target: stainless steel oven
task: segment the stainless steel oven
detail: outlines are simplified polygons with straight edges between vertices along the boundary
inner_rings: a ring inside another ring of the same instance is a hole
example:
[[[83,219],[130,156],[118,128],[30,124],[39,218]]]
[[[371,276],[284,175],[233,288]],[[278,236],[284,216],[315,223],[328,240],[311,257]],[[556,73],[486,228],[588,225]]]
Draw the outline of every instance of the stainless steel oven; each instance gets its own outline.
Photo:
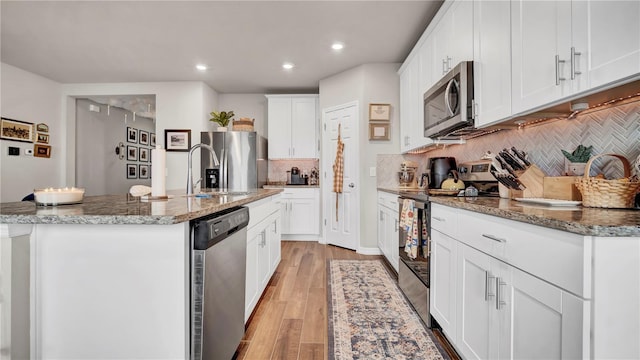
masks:
[[[413,210],[416,220],[413,226],[417,226],[417,240],[416,245],[411,255],[405,251],[408,236],[407,229],[401,223],[399,231],[399,260],[398,283],[400,288],[408,299],[427,327],[431,328],[431,322],[429,298],[430,294],[430,249],[431,249],[429,220],[430,220],[430,205],[428,199],[428,195],[422,192],[401,192],[398,199],[400,215],[402,215],[405,199],[412,200]]]
[[[424,94],[424,136],[434,138],[444,137],[457,130],[474,127],[474,122],[473,118],[474,100],[473,61],[465,61],[460,63],[451,70]]]

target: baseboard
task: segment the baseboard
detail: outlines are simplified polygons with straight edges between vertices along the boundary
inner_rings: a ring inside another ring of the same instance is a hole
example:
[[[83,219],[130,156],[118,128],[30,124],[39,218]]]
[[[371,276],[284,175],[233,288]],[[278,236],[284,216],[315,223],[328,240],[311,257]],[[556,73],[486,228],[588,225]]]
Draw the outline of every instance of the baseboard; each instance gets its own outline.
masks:
[[[377,247],[359,247],[356,251],[357,253],[365,255],[382,255],[382,254],[381,250]]]
[[[281,235],[281,239],[285,241],[315,241],[319,242],[321,241],[321,237],[317,235]]]

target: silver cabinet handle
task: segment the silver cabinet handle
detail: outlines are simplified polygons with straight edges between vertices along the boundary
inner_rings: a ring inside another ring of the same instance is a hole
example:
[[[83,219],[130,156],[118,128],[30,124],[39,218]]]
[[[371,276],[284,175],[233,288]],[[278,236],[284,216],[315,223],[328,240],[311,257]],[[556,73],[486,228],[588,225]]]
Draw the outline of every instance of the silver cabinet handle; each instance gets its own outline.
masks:
[[[446,74],[447,70],[446,72],[446,66],[447,62],[446,59],[442,59],[442,75]]]
[[[384,220],[384,212],[382,211],[380,211],[379,216],[379,220],[382,221]]]
[[[448,56],[446,58],[447,68],[446,72],[447,70],[447,72],[451,70],[451,62],[452,58]]]
[[[556,79],[556,85],[558,85],[560,84],[560,80],[561,81],[567,80],[565,78],[560,76],[560,65],[561,63],[565,63],[565,60],[561,60],[559,57],[559,55],[556,55],[555,58]]]
[[[500,310],[502,306],[506,305],[506,302],[502,300],[502,296],[501,287],[506,285],[502,278],[498,277],[497,276],[496,283],[496,310]]]
[[[442,218],[434,216],[432,216],[433,219],[438,221],[445,222],[446,220]]]
[[[505,243],[508,241],[505,239],[496,237],[496,236],[488,234],[482,234],[483,237],[496,241],[501,243]]]
[[[295,156],[295,147],[293,147],[292,150],[292,155]]]
[[[394,224],[395,232],[398,232],[399,230],[399,221],[398,219],[394,219]]]
[[[576,75],[582,74],[581,73],[581,71],[577,70],[576,69],[576,56],[580,56],[582,52],[577,52],[575,51],[575,47],[571,47],[571,80],[575,79]]]
[[[496,295],[491,292],[491,287],[490,283],[495,277],[491,275],[490,271],[485,271],[485,301],[490,301],[488,300],[492,297]]]
[[[351,188],[354,188],[355,186],[355,184],[354,183],[350,183],[348,186]]]

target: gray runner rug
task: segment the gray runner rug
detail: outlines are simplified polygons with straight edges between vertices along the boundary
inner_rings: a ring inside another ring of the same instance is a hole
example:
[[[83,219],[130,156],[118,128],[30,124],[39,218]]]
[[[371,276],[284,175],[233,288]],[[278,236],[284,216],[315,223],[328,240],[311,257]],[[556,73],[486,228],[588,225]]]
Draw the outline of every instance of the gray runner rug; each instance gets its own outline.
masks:
[[[327,267],[329,284],[328,295],[328,358],[337,360],[352,359],[422,359],[427,360],[443,359],[443,355],[434,342],[429,331],[425,327],[396,284],[380,260],[330,260]]]

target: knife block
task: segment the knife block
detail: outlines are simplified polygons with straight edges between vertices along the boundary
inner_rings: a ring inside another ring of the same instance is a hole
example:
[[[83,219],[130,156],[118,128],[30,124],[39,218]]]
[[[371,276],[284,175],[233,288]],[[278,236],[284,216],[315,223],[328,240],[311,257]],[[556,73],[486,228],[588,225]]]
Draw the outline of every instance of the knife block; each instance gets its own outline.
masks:
[[[545,174],[541,169],[534,164],[533,164],[525,170],[516,171],[519,181],[526,186],[526,190],[510,190],[510,198],[542,198],[544,193],[544,182]]]

